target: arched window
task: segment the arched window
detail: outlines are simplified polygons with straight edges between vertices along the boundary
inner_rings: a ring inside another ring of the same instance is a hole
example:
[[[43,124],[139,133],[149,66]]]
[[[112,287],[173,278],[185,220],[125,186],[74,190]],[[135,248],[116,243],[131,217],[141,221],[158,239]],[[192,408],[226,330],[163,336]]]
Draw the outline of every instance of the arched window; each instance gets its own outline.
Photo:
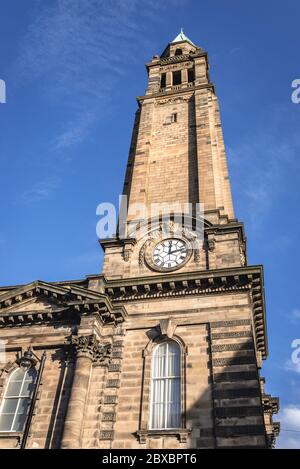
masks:
[[[12,374],[9,379],[1,405],[0,412],[0,432],[23,432],[26,420],[28,414],[33,393],[35,386],[37,375],[36,369],[32,367],[25,370],[21,368],[16,369]]]
[[[154,349],[152,363],[151,390],[150,429],[169,429],[181,427],[181,350],[179,345],[173,341],[167,341],[161,343]]]

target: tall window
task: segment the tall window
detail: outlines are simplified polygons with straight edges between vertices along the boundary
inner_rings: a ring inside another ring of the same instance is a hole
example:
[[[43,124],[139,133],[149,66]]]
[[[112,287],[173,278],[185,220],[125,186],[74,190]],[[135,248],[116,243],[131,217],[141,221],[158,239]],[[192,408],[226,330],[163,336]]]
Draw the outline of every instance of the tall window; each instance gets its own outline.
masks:
[[[150,425],[151,429],[169,429],[181,427],[181,350],[179,345],[173,341],[168,341],[162,343],[156,347],[153,353],[152,367]]]
[[[166,73],[162,73],[161,76],[160,88],[165,88],[166,86]]]
[[[188,82],[193,82],[195,80],[194,71],[193,69],[188,69]]]
[[[29,410],[32,397],[35,386],[37,374],[36,369],[32,367],[26,370],[19,368],[13,372],[9,380],[0,409],[0,432],[23,432]]]
[[[172,81],[173,86],[178,85],[182,84],[181,83],[181,71],[174,71],[173,74],[173,83]]]

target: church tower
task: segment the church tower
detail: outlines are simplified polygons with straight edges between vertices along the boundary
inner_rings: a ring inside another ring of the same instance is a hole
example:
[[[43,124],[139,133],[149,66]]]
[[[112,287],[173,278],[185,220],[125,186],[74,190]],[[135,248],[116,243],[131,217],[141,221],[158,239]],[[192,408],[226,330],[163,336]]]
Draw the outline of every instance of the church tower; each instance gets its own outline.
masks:
[[[264,291],[263,268],[259,265],[248,265],[244,226],[234,215],[217,95],[210,79],[207,53],[196,45],[181,31],[160,56],[156,55],[147,65],[148,85],[145,94],[139,97],[124,184],[118,230],[116,237],[101,240],[104,256],[102,273],[74,281],[47,282],[38,280],[26,285],[0,286],[0,448],[90,448],[119,449],[260,448],[273,447],[280,425],[271,419],[278,410],[278,400],[265,393],[260,369],[268,354]]]
[[[101,240],[105,252],[102,277],[89,280],[95,289],[100,285],[114,304],[125,306],[128,316],[123,329],[117,409],[113,428],[112,447],[168,448],[271,447],[279,427],[272,423],[272,413],[277,411],[277,401],[265,395],[260,370],[262,361],[268,355],[262,266],[248,266],[244,226],[234,216],[229,178],[217,95],[210,79],[207,53],[191,41],[182,31],[159,56],[155,55],[147,65],[148,85],[144,96],[139,96],[123,191],[127,198],[128,215],[125,224],[130,226],[126,237]],[[202,230],[193,230],[197,217],[202,217]],[[182,216],[185,205],[190,204],[188,221]],[[201,205],[201,216],[197,207]],[[168,210],[167,222],[164,216]]]

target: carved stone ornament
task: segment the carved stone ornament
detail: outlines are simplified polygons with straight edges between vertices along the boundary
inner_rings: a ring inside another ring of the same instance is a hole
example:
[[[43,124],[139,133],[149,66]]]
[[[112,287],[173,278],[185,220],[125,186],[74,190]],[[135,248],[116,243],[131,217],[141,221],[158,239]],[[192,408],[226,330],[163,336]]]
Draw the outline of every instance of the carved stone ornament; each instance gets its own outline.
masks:
[[[140,267],[144,266],[145,250],[146,252],[147,247],[151,242],[153,240],[147,240],[143,245],[140,251],[139,256],[139,265]]]
[[[76,351],[77,357],[84,356],[91,359],[93,362],[102,363],[109,361],[112,352],[112,348],[111,344],[100,344],[98,340],[95,335],[89,335],[85,336],[73,336],[72,341]]]
[[[165,319],[161,319],[159,324],[161,336],[167,336],[168,338],[172,338],[175,332],[177,325],[174,321],[171,320],[171,318],[167,318]]]
[[[240,254],[241,266],[243,266],[243,268],[246,264],[245,248],[245,244],[243,243],[244,244],[240,245]]]
[[[170,97],[162,99],[158,99],[155,101],[155,105],[174,104],[176,104],[184,102],[188,102],[190,101],[192,96],[190,95],[186,96],[184,96]]]
[[[197,262],[197,265],[200,261],[201,260],[200,251],[199,249],[195,249],[194,252],[194,260],[196,264]]]
[[[211,238],[209,239],[208,240],[208,248],[211,252],[212,251],[215,249],[215,239]]]
[[[161,66],[159,70],[160,70],[161,73],[169,71],[174,71],[172,70],[180,69],[180,71],[183,67],[186,68],[192,68],[193,66],[194,65],[190,62],[184,62],[181,60],[177,63],[166,65]],[[186,57],[188,57],[187,55]]]
[[[131,250],[127,249],[124,246],[123,253],[123,258],[125,262],[128,262],[130,258],[131,252]]]

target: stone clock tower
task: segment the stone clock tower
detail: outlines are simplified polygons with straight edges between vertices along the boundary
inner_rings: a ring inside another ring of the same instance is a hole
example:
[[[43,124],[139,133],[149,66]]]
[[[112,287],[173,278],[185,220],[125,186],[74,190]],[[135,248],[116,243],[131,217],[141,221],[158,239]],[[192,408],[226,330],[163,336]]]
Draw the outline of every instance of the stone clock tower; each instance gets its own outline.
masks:
[[[14,414],[11,421],[0,416],[0,446],[18,445],[19,439],[26,447],[99,448],[259,448],[273,447],[280,426],[272,421],[272,414],[278,411],[278,400],[265,393],[260,368],[268,353],[264,292],[263,267],[248,265],[244,228],[234,215],[217,95],[210,79],[207,53],[196,45],[181,32],[162,52],[147,63],[148,83],[145,95],[139,96],[123,191],[124,201],[116,238],[100,240],[105,254],[102,274],[71,282],[37,282],[19,287],[2,287],[0,294],[0,317],[9,347],[9,360],[2,372],[2,401],[9,399],[9,386],[27,345],[37,358],[30,369],[36,368],[44,350],[48,353],[43,370],[43,384],[39,399],[31,398],[36,416],[23,428]],[[1,439],[1,431],[10,433]]]
[[[274,427],[260,375],[261,362],[267,357],[267,345],[263,274],[262,266],[249,266],[247,262],[246,243],[243,224],[234,217],[230,185],[217,96],[210,80],[207,53],[196,45],[181,31],[160,56],[156,56],[147,64],[148,84],[145,95],[139,97],[123,192],[128,198],[128,223],[139,214],[137,207],[145,210],[132,236],[129,228],[127,238],[103,240],[101,244],[105,250],[102,284],[113,302],[126,307],[128,318],[123,332],[122,367],[112,447],[238,447],[263,447],[272,445],[278,426]],[[160,344],[173,342],[180,347],[180,389],[178,429],[172,427],[164,413],[172,412],[172,397],[165,397],[159,371],[155,370],[155,352]],[[193,222],[200,212],[195,207],[200,204],[202,210],[203,226],[199,233],[193,230]],[[188,203],[191,217],[181,223],[179,211]],[[170,220],[164,221],[164,209],[171,213]]]

